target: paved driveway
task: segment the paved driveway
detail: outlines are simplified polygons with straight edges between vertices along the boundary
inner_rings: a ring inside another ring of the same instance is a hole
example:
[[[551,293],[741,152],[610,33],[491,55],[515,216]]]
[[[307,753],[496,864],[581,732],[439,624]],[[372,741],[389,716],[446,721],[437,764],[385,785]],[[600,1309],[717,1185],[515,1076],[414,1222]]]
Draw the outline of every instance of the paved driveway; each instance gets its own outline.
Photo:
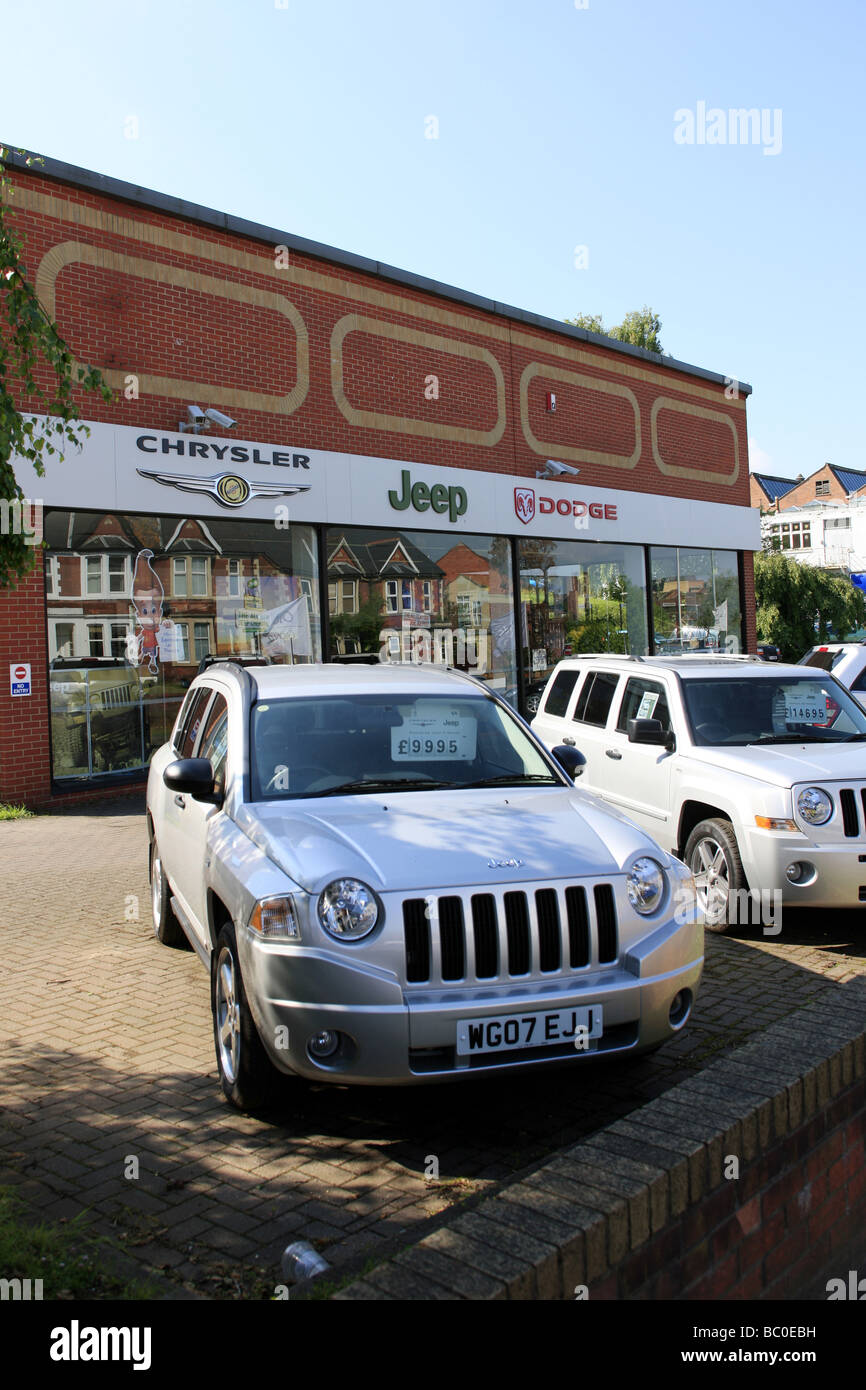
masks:
[[[779,938],[746,929],[732,937],[708,937],[707,967],[696,1013],[684,1033],[650,1060],[594,1064],[586,1070],[417,1090],[288,1086],[285,1110],[268,1122],[238,1115],[222,1101],[213,1061],[207,975],[195,954],[158,945],[150,925],[142,802],[100,810],[0,824],[0,921],[5,954],[0,982],[0,1182],[11,1182],[45,1217],[72,1217],[87,1207],[90,1219],[147,1265],[208,1295],[266,1294],[279,1280],[279,1253],[291,1239],[311,1239],[333,1264],[410,1239],[437,1213],[542,1161],[549,1153],[638,1106],[828,986],[866,972],[866,936],[861,913],[789,914]]]

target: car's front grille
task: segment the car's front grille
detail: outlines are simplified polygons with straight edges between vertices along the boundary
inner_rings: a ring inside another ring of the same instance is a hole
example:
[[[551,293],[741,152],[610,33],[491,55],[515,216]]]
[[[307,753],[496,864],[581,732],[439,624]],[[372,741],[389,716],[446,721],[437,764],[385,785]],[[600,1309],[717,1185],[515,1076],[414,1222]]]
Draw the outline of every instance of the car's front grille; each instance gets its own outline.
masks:
[[[866,786],[853,787],[843,787],[837,793],[841,812],[842,830],[845,838],[863,838],[866,834]]]
[[[594,884],[589,891],[583,885],[407,898],[403,903],[407,983],[446,984],[464,980],[487,982],[530,977],[546,978],[571,971],[615,963],[618,957],[618,929],[615,897],[611,883]]]

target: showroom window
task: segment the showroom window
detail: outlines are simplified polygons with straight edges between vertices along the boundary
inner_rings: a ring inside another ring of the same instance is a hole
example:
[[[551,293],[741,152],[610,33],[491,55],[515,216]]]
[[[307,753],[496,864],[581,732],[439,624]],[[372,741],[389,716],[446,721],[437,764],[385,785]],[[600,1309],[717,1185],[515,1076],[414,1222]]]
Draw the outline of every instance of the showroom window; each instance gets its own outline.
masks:
[[[53,776],[60,780],[144,775],[153,752],[166,742],[195,667],[207,653],[306,662],[322,660],[316,537],[312,527],[296,524],[279,531],[270,523],[236,518],[182,519],[49,509],[44,520],[47,567],[58,579],[46,592]]]
[[[352,575],[357,597],[354,611],[332,612],[330,623],[330,656],[373,653],[388,661],[442,662],[476,674],[513,703],[517,703],[510,545],[506,537],[436,532],[396,531],[392,528],[329,528],[325,533],[329,586],[341,584],[343,575]]]
[[[711,650],[726,649],[737,652],[743,649],[738,560],[736,551],[665,547],[651,547],[652,593],[656,651],[661,654],[686,650]]]
[[[521,629],[524,651],[525,695],[537,696],[558,661],[564,656],[586,653],[645,654],[648,648],[645,548],[637,545],[522,537],[519,543]]]

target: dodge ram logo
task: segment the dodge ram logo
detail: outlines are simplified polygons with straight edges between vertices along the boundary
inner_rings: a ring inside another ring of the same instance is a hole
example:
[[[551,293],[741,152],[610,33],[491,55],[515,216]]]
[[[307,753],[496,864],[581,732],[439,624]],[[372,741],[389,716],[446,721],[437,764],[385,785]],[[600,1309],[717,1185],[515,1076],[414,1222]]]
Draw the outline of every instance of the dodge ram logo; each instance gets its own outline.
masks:
[[[528,524],[534,517],[536,508],[534,491],[529,488],[514,488],[514,505],[516,514],[521,523]]]

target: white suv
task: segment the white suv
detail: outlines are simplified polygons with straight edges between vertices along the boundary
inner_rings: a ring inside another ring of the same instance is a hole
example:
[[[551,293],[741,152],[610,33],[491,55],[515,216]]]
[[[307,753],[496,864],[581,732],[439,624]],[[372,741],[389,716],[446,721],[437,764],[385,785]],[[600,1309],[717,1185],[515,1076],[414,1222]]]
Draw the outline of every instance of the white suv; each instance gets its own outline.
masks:
[[[855,906],[866,899],[866,713],[832,674],[800,665],[769,666],[750,657],[696,656],[633,658],[598,655],[563,660],[552,674],[531,728],[548,745],[575,745],[587,759],[581,785],[631,817],[667,850],[682,857],[694,872],[707,927],[723,932],[732,922],[731,899],[745,890],[774,893],[774,902],[815,906]]]

